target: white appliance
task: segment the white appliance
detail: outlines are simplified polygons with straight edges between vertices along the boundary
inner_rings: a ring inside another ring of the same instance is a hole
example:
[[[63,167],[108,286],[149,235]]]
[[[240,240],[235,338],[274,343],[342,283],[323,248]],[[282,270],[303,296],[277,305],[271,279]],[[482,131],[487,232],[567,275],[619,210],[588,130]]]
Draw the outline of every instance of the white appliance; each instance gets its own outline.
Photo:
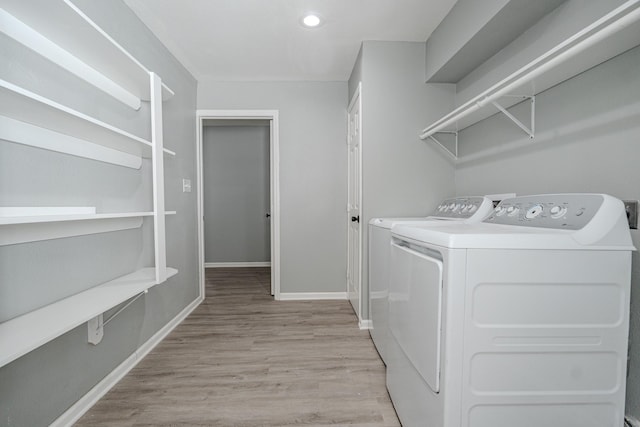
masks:
[[[369,294],[370,316],[371,323],[370,334],[378,352],[385,363],[389,336],[387,323],[388,311],[388,289],[391,230],[392,225],[410,223],[423,225],[445,223],[450,221],[479,222],[490,214],[493,210],[493,201],[486,197],[459,197],[445,200],[441,203],[430,216],[418,218],[374,218],[369,223]]]
[[[392,342],[387,363],[387,387],[403,426],[454,427],[616,427],[623,425],[626,369],[632,244],[624,207],[621,201],[607,195],[589,194],[566,194],[519,197],[503,200],[488,218],[477,224],[454,223],[437,227],[393,226],[389,302],[389,328]]]

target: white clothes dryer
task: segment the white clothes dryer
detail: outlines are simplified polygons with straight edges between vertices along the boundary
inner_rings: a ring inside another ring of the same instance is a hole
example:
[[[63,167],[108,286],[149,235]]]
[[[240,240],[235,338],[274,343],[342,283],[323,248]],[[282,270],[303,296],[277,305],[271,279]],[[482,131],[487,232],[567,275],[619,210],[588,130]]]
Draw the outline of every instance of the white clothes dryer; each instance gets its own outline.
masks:
[[[391,227],[397,224],[418,224],[422,225],[447,223],[452,221],[473,223],[481,221],[493,211],[493,202],[490,198],[477,196],[478,197],[459,197],[445,200],[438,205],[432,214],[426,217],[410,218],[374,218],[369,223],[369,265],[368,269],[369,279],[370,335],[382,360],[386,363],[386,357],[389,338],[387,316],[388,318],[388,287],[391,234]]]
[[[387,365],[387,386],[403,427],[618,427],[623,424],[628,330],[632,244],[624,206],[620,200],[602,194],[565,194],[519,197],[503,200],[488,218],[477,224],[454,223],[436,227],[397,225],[392,228],[391,266],[389,296],[389,328],[392,342]]]

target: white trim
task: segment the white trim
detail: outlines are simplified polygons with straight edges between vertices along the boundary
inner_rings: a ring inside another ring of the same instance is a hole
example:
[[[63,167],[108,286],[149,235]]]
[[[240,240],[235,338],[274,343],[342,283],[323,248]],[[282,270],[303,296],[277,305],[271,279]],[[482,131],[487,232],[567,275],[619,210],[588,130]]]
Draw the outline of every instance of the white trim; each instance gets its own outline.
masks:
[[[274,300],[281,300],[280,289],[280,204],[279,157],[279,110],[197,110],[197,151],[198,225],[199,269],[201,276],[201,292],[204,296],[204,224],[203,195],[202,191],[203,181],[202,163],[203,133],[204,120],[227,119],[253,119],[262,120],[266,119],[271,121],[270,161],[271,215],[271,278]]]
[[[349,103],[347,111],[349,115],[354,107],[357,100],[358,103],[358,119],[357,123],[358,131],[358,154],[359,172],[357,177],[359,186],[358,193],[359,194],[358,201],[360,219],[358,237],[358,267],[359,272],[358,277],[358,292],[359,290],[357,315],[359,326],[363,321],[363,309],[365,302],[363,299],[363,264],[362,260],[364,248],[363,247],[363,225],[364,221],[363,208],[363,176],[362,172],[363,134],[362,118],[363,114],[362,107],[362,82],[360,81]],[[348,297],[349,292],[348,288],[349,284],[347,279],[346,287]],[[347,143],[350,144],[350,131],[348,131],[348,138]],[[348,233],[347,231],[347,245],[350,245]],[[366,305],[369,305],[369,298],[367,297]],[[348,215],[351,215],[350,211],[351,207],[350,205]],[[347,257],[349,257],[349,248],[347,251]],[[348,187],[351,183],[347,182]],[[350,227],[349,222],[347,227]],[[347,258],[347,263],[350,261]]]
[[[228,268],[257,267],[270,267],[272,262],[205,262],[204,264],[205,268]]]
[[[284,293],[280,292],[280,301],[291,301],[314,300],[348,300],[348,292],[306,292]]]
[[[362,330],[367,330],[372,329],[372,321],[370,320],[360,320],[359,323],[359,328]]]
[[[108,392],[112,388],[154,348],[203,301],[203,297],[198,297],[162,328],[112,371],[51,424],[50,427],[56,427],[71,426]]]

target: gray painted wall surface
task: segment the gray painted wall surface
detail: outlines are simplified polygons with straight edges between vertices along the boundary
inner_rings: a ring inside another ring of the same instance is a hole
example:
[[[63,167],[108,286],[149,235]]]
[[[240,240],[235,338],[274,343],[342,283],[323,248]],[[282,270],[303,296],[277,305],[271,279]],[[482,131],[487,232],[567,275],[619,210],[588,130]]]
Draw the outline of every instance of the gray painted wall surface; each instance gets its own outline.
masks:
[[[459,166],[456,172],[457,194],[514,192],[521,194],[572,192],[584,192],[607,193],[622,199],[640,199],[640,171],[638,167],[640,124],[640,46],[537,96],[536,101],[536,137],[532,142],[503,116],[494,116],[467,129],[460,136],[462,154],[479,153],[485,150],[500,148],[510,150]],[[640,419],[640,257],[636,251],[633,256],[630,349],[631,359],[627,390],[627,412]],[[640,249],[640,232],[631,230],[634,245]],[[527,113],[517,106],[512,110],[518,114]]]
[[[488,22],[507,4],[510,0],[487,0],[480,2],[472,0],[458,0],[442,22],[432,33],[426,43],[426,63],[425,72],[427,81],[453,57],[456,52],[464,47],[473,37]]]
[[[347,82],[219,82],[205,80],[198,83],[198,109],[279,109],[280,134],[281,292],[346,292],[346,194],[347,170],[346,122]]]
[[[433,144],[425,143],[418,138],[418,132],[430,121],[437,119],[452,107],[452,85],[442,84],[424,85],[424,43],[402,42],[364,42],[355,71],[349,81],[349,92],[353,93],[358,82],[358,72],[362,81],[362,175],[362,257],[363,261],[362,282],[365,300],[368,300],[368,223],[372,218],[381,217],[426,216],[441,200],[454,194],[454,168],[450,161]],[[368,310],[365,305],[362,318],[368,319]]]
[[[269,150],[270,128],[262,126],[209,126],[204,128],[203,139],[203,181],[205,248],[205,262],[270,262],[270,220],[264,215],[270,211]]]
[[[76,4],[145,65],[158,72],[177,94],[164,105],[164,128],[165,146],[179,154],[176,158],[165,157],[167,209],[177,210],[178,214],[167,219],[167,264],[180,270],[178,276],[155,288],[128,308],[106,327],[103,341],[95,347],[87,343],[86,328],[84,324],[0,369],[0,425],[23,426],[48,425],[101,380],[186,306],[198,296],[195,193],[181,194],[181,177],[195,178],[195,114],[196,82],[121,1],[100,2],[77,0]],[[147,220],[141,229],[0,247],[0,321],[132,271],[139,267],[153,265],[152,224]],[[150,161],[139,171],[0,141],[0,206],[95,206],[102,212],[151,210]],[[0,64],[0,77],[144,137],[149,137],[148,103],[137,113],[6,39],[0,41],[4,59]]]

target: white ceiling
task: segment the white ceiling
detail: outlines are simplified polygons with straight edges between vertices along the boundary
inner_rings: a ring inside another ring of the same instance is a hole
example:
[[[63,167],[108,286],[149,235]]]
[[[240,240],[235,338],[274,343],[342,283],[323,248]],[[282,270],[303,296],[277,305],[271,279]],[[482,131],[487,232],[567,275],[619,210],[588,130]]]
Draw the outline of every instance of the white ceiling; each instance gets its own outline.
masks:
[[[454,4],[456,0],[123,0],[128,5],[174,55],[198,80],[207,79],[226,81],[344,81],[348,79],[362,40],[409,41],[424,42]],[[324,18],[324,23],[316,29],[305,28],[299,23],[302,16],[311,10]]]

